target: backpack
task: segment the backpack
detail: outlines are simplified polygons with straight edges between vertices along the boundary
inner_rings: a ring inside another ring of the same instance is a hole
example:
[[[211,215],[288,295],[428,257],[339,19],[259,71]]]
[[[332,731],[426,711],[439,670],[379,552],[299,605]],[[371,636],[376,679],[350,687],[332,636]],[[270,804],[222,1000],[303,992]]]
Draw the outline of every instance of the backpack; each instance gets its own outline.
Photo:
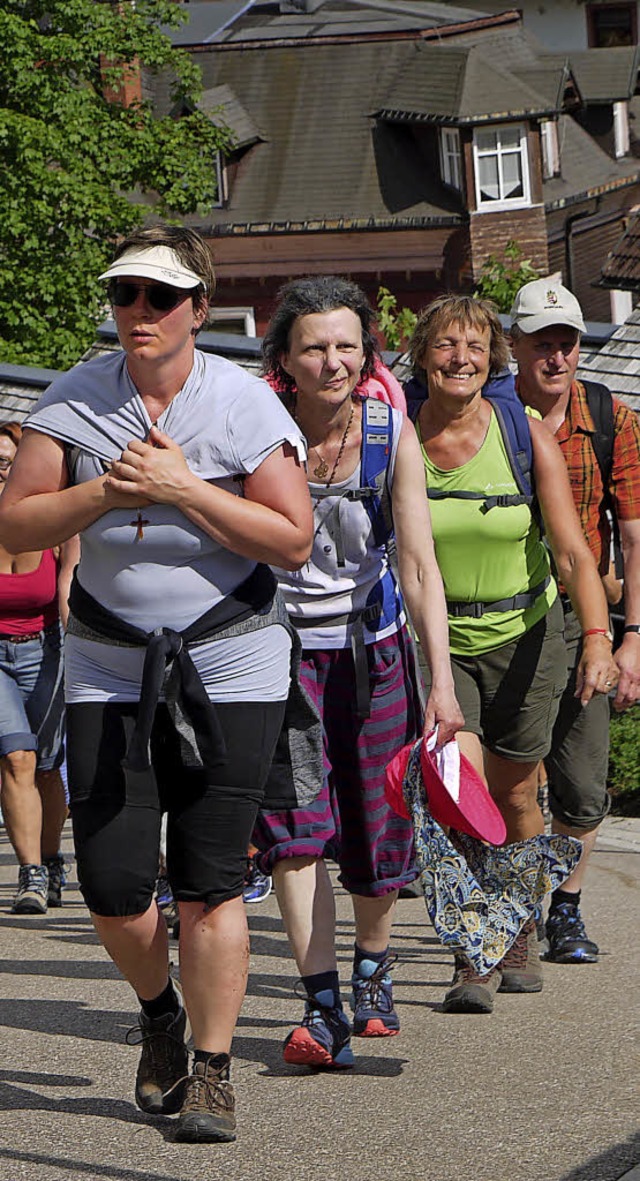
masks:
[[[621,578],[623,571],[619,527],[609,487],[613,463],[613,454],[615,433],[613,400],[610,390],[603,383],[582,380],[586,395],[588,407],[595,426],[595,431],[590,440],[600,471],[604,492],[604,505],[611,518],[614,549],[616,574]]]
[[[432,489],[426,490],[431,500],[452,497],[467,499],[482,499],[485,503],[483,511],[487,512],[496,507],[505,507],[523,504],[530,506],[537,523],[542,528],[540,515],[535,494],[533,470],[533,450],[527,414],[516,392],[514,378],[510,370],[506,369],[486,383],[483,389],[483,395],[491,404],[496,416],[515,482],[519,490],[518,494],[494,496],[462,491],[447,493]],[[409,418],[415,423],[421,406],[428,396],[426,389],[414,378],[405,385]]]

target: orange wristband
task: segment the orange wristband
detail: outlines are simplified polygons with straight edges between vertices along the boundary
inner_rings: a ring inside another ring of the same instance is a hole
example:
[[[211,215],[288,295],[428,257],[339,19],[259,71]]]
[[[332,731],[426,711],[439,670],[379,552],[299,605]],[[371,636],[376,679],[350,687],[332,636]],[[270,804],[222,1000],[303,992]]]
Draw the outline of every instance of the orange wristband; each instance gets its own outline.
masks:
[[[584,630],[582,634],[583,638],[592,635],[602,635],[611,642],[613,642],[613,636],[610,630],[603,628],[591,628]]]

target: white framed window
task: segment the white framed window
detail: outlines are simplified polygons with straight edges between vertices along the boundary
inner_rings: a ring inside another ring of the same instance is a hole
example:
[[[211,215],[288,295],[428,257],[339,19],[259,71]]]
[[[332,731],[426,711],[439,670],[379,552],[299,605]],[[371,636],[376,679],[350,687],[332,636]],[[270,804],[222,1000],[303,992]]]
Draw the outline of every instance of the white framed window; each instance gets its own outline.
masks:
[[[613,105],[615,150],[615,154],[616,158],[621,158],[629,154],[630,146],[630,142],[628,112],[628,105],[626,101],[616,101]]]
[[[444,182],[459,191],[463,191],[463,178],[462,155],[459,132],[457,128],[440,128],[440,146],[441,174]]]
[[[214,161],[214,166],[216,177],[216,199],[212,204],[212,208],[223,208],[227,200],[226,183],[226,170],[222,153],[219,149],[215,154]]]
[[[543,120],[540,125],[543,178],[548,180],[560,174],[560,163],[557,121],[553,120]]]
[[[254,337],[256,336],[256,325],[254,309],[250,307],[223,307],[215,306],[210,309],[208,320],[210,330]]]
[[[531,203],[526,127],[522,124],[505,124],[474,130],[473,147],[477,206],[479,210],[494,210],[526,206]]]

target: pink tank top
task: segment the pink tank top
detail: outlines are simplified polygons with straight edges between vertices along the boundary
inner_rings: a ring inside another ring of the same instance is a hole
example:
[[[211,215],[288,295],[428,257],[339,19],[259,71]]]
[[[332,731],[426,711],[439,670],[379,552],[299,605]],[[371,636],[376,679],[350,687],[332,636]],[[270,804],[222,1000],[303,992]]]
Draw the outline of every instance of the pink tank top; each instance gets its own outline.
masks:
[[[39,565],[33,572],[22,574],[0,574],[0,635],[23,635],[42,630],[58,618],[58,601],[57,597],[58,563],[51,549],[43,551]]]

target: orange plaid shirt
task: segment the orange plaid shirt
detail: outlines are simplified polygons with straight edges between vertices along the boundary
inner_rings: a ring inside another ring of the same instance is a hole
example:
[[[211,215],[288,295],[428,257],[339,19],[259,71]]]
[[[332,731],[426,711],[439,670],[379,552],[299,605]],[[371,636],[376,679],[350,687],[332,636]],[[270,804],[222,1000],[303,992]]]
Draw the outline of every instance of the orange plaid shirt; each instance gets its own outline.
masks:
[[[563,452],[569,473],[574,500],[586,538],[602,574],[606,573],[609,565],[610,545],[610,528],[606,513],[603,484],[598,463],[590,441],[591,434],[595,433],[595,426],[588,407],[585,389],[581,381],[575,380],[573,384],[565,418],[555,436]],[[620,521],[640,518],[640,417],[622,402],[614,397],[614,436],[613,459],[609,490],[616,517]]]

